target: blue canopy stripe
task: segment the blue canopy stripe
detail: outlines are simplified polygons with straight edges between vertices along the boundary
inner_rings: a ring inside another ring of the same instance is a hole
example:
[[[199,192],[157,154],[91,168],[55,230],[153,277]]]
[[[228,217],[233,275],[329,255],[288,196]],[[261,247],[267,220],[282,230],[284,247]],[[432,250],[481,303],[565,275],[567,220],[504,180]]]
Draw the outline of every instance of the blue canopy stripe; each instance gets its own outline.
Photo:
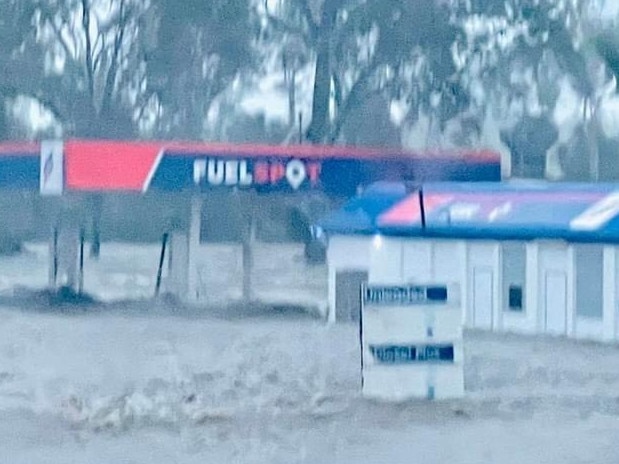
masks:
[[[540,182],[526,183],[495,182],[487,183],[456,183],[442,182],[423,185],[426,226],[422,231],[419,201],[419,193],[386,196],[384,187],[353,199],[339,211],[319,223],[330,234],[362,233],[367,234],[377,233],[399,236],[431,236],[448,238],[519,240],[546,239],[560,239],[572,241],[603,242],[619,242],[619,184],[561,183]]]

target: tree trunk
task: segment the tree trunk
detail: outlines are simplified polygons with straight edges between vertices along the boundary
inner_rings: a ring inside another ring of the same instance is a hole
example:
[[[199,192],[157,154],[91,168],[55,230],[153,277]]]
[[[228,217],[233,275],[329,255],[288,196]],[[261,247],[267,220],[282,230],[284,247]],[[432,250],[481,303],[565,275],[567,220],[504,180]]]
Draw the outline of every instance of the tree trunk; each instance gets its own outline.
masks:
[[[587,98],[584,103],[585,107],[583,111],[585,120],[584,124],[589,154],[589,176],[591,181],[595,182],[599,181],[600,174],[599,165],[598,134],[596,107],[596,103],[592,98]]]
[[[312,114],[312,120],[307,132],[306,137],[312,143],[323,143],[329,133],[329,106],[332,74],[331,63],[331,40],[335,27],[338,9],[341,1],[333,0],[324,2],[322,14],[321,23],[319,28],[317,54],[315,68],[315,77],[313,91]]]
[[[338,139],[347,120],[352,113],[362,107],[364,101],[368,99],[371,93],[369,86],[369,79],[372,68],[368,67],[363,71],[354,84],[345,100],[342,101],[341,90],[336,91],[336,95],[337,111],[334,125],[328,135],[330,143],[334,143]]]
[[[294,127],[296,123],[296,69],[293,68],[289,73],[288,84],[288,101],[289,109],[288,107],[289,115],[288,113],[289,121],[289,127]]]
[[[0,140],[7,140],[9,135],[8,120],[6,112],[5,98],[0,94]]]

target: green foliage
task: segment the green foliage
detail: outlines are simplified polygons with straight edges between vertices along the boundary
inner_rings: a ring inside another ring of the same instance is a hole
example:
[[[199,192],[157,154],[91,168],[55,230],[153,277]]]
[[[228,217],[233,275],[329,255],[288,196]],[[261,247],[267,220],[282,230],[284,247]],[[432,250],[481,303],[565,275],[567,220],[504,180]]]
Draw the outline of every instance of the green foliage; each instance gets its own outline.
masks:
[[[445,117],[454,113],[450,108],[466,106],[466,100],[454,81],[456,69],[451,50],[459,35],[459,27],[451,22],[451,12],[445,3],[437,0],[404,0],[330,1],[319,4],[310,0],[289,0],[278,16],[271,15],[271,26],[279,37],[298,35],[316,57],[312,118],[307,135],[309,140],[316,143],[332,142],[339,139],[352,114],[363,110],[376,94],[383,94],[387,107],[390,100],[407,93],[412,106],[430,108],[430,95],[432,91],[446,92],[440,113]],[[332,119],[329,112],[332,85],[335,87],[336,117]],[[419,69],[415,72],[409,72],[414,67]]]
[[[6,67],[0,78],[0,99],[13,98],[21,95],[34,98],[55,115],[67,136],[126,138],[137,137],[145,120],[151,119],[150,134],[200,138],[206,112],[217,95],[230,84],[240,70],[252,65],[252,40],[255,34],[251,26],[249,0],[188,1],[154,0],[150,3],[138,0],[0,0],[0,59]],[[0,118],[0,135],[6,126]],[[51,69],[59,63],[62,69]]]
[[[153,5],[157,19],[156,41],[147,55],[147,77],[149,89],[156,94],[165,115],[161,130],[169,136],[199,138],[203,137],[203,125],[207,112],[215,97],[228,86],[241,70],[250,67],[253,61],[252,39],[256,36],[251,22],[249,0],[218,0],[208,1],[192,0],[180,3],[176,0],[154,0]]]
[[[598,54],[604,62],[610,71],[619,83],[619,39],[616,33],[612,32],[605,32],[593,38],[589,43]]]
[[[18,93],[18,85],[17,72],[18,64],[15,55],[30,33],[29,22],[31,18],[33,5],[29,0],[0,0],[0,62],[4,68],[0,74],[0,140],[10,138],[10,123],[7,108],[9,99],[14,98]]]
[[[300,99],[292,77],[313,66],[312,112],[305,138],[314,143],[398,144],[400,130],[391,123],[390,106],[396,100],[408,110],[403,125],[414,125],[420,115],[443,134],[456,127],[459,142],[473,145],[489,110],[494,118],[508,123],[503,137],[523,159],[523,166],[539,166],[547,147],[556,142],[552,119],[565,76],[581,99],[595,99],[602,84],[594,72],[596,55],[619,78],[619,37],[613,29],[607,32],[588,23],[586,0],[283,0],[265,11],[263,0],[0,0],[0,108],[20,95],[33,98],[55,115],[66,135],[126,138],[147,134],[158,137],[199,139],[205,136],[205,117],[216,101],[223,116],[221,137],[248,141],[290,139],[292,129],[287,125],[267,127],[266,118],[243,116],[233,92],[224,93],[239,81],[247,88],[264,74],[284,71],[284,90],[289,91],[289,125],[296,121],[294,98]],[[0,137],[8,137],[12,122],[0,110]],[[590,147],[580,139],[590,136],[588,130],[576,130],[572,144]],[[580,168],[574,154],[559,157],[574,166],[569,175]],[[544,123],[544,139],[531,129]],[[111,5],[102,16],[102,4]]]

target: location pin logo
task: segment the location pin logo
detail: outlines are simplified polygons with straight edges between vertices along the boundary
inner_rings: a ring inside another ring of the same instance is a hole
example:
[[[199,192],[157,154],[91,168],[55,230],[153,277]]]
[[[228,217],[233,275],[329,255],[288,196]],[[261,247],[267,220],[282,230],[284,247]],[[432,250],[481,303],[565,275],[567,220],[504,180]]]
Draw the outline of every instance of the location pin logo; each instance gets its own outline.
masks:
[[[289,183],[295,191],[302,185],[305,180],[307,176],[305,165],[301,160],[295,159],[289,162],[286,167],[286,177]]]

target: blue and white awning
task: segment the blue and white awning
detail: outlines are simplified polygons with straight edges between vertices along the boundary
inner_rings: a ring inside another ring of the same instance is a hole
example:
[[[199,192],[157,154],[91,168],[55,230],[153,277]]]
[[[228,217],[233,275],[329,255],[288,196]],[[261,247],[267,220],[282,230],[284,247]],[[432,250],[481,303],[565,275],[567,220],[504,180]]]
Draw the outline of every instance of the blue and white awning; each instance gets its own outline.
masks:
[[[420,192],[405,195],[389,205],[385,202],[380,203],[371,192],[352,200],[343,210],[365,211],[367,204],[373,203],[375,217],[365,222],[358,230],[363,233],[380,233],[388,235],[416,236],[420,235],[453,238],[501,239],[526,240],[539,238],[597,242],[619,242],[619,184],[557,183],[514,184],[498,183],[434,183],[423,185],[423,208],[425,215],[425,228],[422,229]],[[323,227],[329,233],[355,233],[354,227],[347,230],[344,223],[331,228],[326,222]]]

